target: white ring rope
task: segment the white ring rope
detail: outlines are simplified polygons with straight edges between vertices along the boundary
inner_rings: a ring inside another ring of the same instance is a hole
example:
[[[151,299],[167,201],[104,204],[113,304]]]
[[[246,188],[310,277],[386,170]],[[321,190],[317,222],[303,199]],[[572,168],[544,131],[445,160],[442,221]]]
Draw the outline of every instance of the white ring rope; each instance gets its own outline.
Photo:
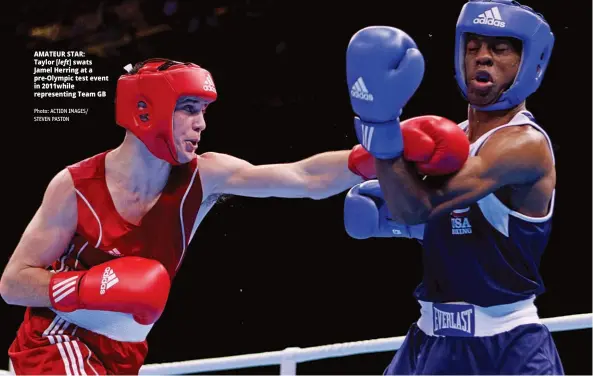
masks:
[[[276,365],[281,365],[281,374],[295,374],[296,364],[309,361],[362,354],[398,350],[404,341],[405,336],[376,339],[319,346],[306,348],[288,348],[284,350],[234,356],[176,362],[148,364],[141,368],[140,374],[145,375],[180,374],[203,372]],[[588,313],[542,319],[541,322],[552,332],[568,331],[591,328],[593,327],[593,313]]]

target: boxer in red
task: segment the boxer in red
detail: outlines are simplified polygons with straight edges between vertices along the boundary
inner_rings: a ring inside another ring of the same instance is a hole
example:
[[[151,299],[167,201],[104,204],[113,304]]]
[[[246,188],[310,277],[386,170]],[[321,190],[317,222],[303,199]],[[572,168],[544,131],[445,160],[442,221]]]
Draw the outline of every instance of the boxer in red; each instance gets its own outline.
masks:
[[[216,85],[208,71],[194,64],[151,58],[132,67],[118,80],[116,95],[116,123],[128,130],[121,145],[69,166],[58,173],[49,183],[40,206],[25,230],[4,271],[0,283],[0,293],[7,304],[26,306],[25,317],[8,352],[16,374],[137,374],[145,359],[148,349],[146,337],[163,312],[171,283],[183,260],[185,252],[197,228],[220,194],[232,194],[253,197],[274,197],[322,199],[342,192],[365,179],[375,178],[374,167],[363,148],[322,153],[297,162],[255,166],[246,161],[229,155],[211,152],[197,155],[196,150],[206,125],[204,114],[207,106],[217,99]]]

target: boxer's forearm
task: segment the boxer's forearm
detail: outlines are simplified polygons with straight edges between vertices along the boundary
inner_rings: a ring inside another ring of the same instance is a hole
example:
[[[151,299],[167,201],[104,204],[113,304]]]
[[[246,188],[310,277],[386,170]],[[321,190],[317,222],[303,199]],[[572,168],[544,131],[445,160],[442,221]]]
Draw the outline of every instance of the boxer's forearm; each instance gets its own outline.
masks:
[[[430,196],[425,186],[413,169],[414,168],[401,158],[396,160],[376,160],[377,176],[390,212],[396,222],[408,225],[414,225],[426,222],[431,211],[431,205]]]
[[[50,307],[51,304],[48,293],[50,280],[53,274],[44,269],[36,267],[26,267],[15,270],[6,270],[2,278],[0,285],[0,293],[7,304],[32,307]]]
[[[323,199],[340,193],[363,181],[361,177],[350,170],[348,166],[348,159],[350,154],[350,150],[334,151],[321,153],[297,162],[300,168],[304,173],[307,187],[311,197],[317,199]]]

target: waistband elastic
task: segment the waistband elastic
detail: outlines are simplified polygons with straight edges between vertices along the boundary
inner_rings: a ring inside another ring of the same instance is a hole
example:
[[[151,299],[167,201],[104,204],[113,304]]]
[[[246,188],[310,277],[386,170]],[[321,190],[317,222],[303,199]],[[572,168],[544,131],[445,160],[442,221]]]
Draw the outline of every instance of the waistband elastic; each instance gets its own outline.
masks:
[[[426,334],[432,336],[482,337],[494,335],[511,330],[520,325],[537,323],[541,324],[535,304],[535,296],[528,299],[510,304],[487,307],[483,307],[463,302],[436,303],[423,301],[418,301],[421,307],[421,316],[416,325]]]
[[[89,310],[82,309],[71,312],[63,312],[50,308],[59,316],[65,320],[85,329],[117,341],[126,342],[143,342],[147,337],[154,324],[148,325],[143,325],[138,323],[134,320],[132,315],[117,312]]]

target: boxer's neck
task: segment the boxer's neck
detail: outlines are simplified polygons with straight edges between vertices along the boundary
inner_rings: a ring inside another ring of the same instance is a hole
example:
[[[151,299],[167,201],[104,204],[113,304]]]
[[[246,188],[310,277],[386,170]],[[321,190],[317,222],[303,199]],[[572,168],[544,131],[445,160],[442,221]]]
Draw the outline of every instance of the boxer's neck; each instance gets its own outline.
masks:
[[[468,135],[470,142],[474,142],[485,133],[499,126],[507,123],[519,112],[526,109],[525,102],[519,105],[510,109],[494,111],[480,111],[469,106],[468,115],[469,126]]]
[[[124,140],[120,146],[107,154],[105,164],[106,175],[109,175],[108,179],[127,191],[135,193],[149,198],[160,193],[166,184],[171,170],[170,164],[154,156],[139,139],[127,132]]]

